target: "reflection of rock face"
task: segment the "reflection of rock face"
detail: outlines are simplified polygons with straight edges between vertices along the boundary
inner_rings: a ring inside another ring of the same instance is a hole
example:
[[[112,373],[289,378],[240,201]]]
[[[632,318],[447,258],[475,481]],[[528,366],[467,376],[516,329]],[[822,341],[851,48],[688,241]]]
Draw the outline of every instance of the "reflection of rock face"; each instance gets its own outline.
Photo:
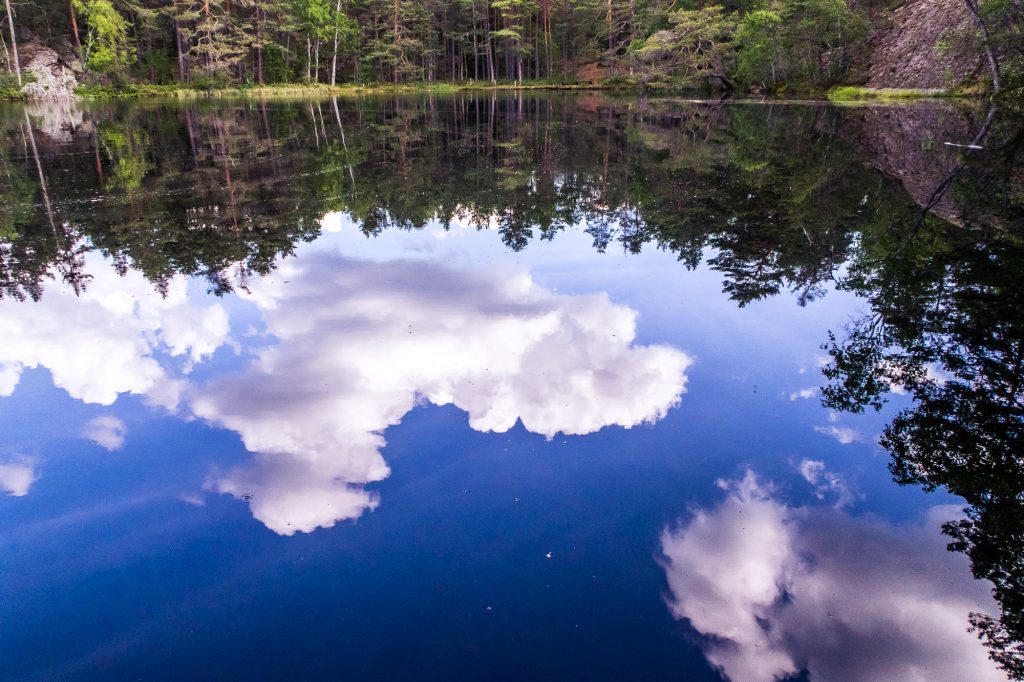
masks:
[[[871,41],[872,62],[869,68],[868,87],[885,88],[908,88],[943,89],[974,77],[979,73],[982,63],[980,55],[944,54],[937,47],[939,41],[956,33],[970,28],[970,19],[960,0],[911,0],[893,12],[891,25],[875,34]]]
[[[29,114],[36,129],[54,142],[65,144],[71,142],[75,132],[83,126],[84,120],[83,113],[74,99],[65,98],[59,99],[38,100],[27,105],[26,109]]]
[[[32,41],[21,48],[21,55],[24,71],[32,75],[33,82],[26,84],[22,91],[29,99],[42,100],[52,100],[73,98],[75,89],[78,85],[76,73],[82,71],[77,61],[67,49],[61,49],[61,54],[52,48]]]
[[[994,608],[987,583],[977,581],[965,586],[960,575],[966,568],[965,558],[948,553],[938,525],[955,511],[937,506],[925,523],[895,526],[872,516],[854,516],[828,508],[792,508],[778,499],[773,488],[749,471],[741,481],[719,482],[730,494],[713,510],[698,510],[685,526],[662,533],[662,548],[673,616],[685,619],[708,639],[703,648],[708,660],[732,682],[785,680],[805,670],[811,680],[845,681],[932,680],[999,680],[1004,678],[968,627],[968,612]]]
[[[866,107],[848,111],[848,129],[855,145],[864,151],[873,166],[886,175],[900,181],[917,205],[922,206],[928,203],[934,191],[958,164],[958,150],[944,143],[968,144],[972,141],[980,124],[966,111],[943,105],[922,105],[910,107]],[[960,223],[951,196],[948,192],[933,210],[934,214],[956,225]]]

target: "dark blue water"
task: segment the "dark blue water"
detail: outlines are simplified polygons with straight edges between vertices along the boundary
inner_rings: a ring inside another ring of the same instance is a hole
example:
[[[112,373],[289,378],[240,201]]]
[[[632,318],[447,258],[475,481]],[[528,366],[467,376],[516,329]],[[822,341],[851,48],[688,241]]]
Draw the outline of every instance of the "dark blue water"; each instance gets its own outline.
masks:
[[[119,268],[113,249],[86,249],[79,259],[85,287],[57,276],[41,281],[41,296],[0,300],[0,540],[0,677],[7,679],[662,679],[981,680],[1003,678],[968,625],[970,612],[1000,613],[988,582],[972,579],[968,557],[947,551],[940,523],[961,517],[964,501],[953,494],[894,485],[879,435],[896,413],[914,402],[899,385],[881,413],[850,414],[821,405],[827,337],[871,312],[868,300],[823,278],[814,300],[802,306],[790,290],[737,304],[711,246],[693,270],[670,248],[594,248],[594,230],[584,217],[570,221],[557,237],[513,251],[497,229],[479,229],[463,218],[365,236],[361,218],[326,210],[314,237],[225,294],[194,273],[172,272],[157,285],[136,267]],[[263,193],[319,191],[293,176],[280,187],[261,182]],[[144,218],[152,167],[135,202]]]

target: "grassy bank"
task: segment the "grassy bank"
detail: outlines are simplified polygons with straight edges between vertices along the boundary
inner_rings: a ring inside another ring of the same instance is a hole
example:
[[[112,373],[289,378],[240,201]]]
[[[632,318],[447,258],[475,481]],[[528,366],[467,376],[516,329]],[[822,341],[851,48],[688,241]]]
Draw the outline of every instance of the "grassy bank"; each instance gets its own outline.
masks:
[[[0,101],[21,101],[26,99],[17,86],[0,86]]]
[[[159,97],[179,98],[183,99],[252,97],[256,98],[385,94],[451,93],[464,91],[497,90],[570,90],[599,89],[603,86],[592,84],[571,84],[556,82],[539,82],[530,81],[519,84],[509,83],[470,82],[458,83],[362,84],[345,84],[334,86],[323,84],[292,84],[253,86],[234,86],[210,88],[196,88],[179,85],[159,85],[131,84],[115,86],[87,85],[79,86],[75,94],[87,99],[125,99]]]
[[[392,84],[388,83],[327,85],[323,84],[301,84],[249,85],[214,87],[192,87],[178,84],[162,85],[140,84],[104,85],[81,85],[75,90],[78,96],[92,100],[161,98],[182,99],[226,98],[288,98],[390,94],[441,94],[470,91],[557,90],[600,90],[664,95],[695,92],[693,87],[667,80],[649,83],[642,87],[630,79],[616,77],[597,83],[570,83],[551,81],[500,82],[495,84],[486,81]],[[824,98],[837,103],[878,102],[896,102],[923,99],[977,97],[986,94],[980,90],[902,89],[877,89],[854,86],[840,86],[825,92],[800,93],[813,99]],[[26,99],[16,86],[0,82],[0,100],[14,101]],[[793,95],[797,93],[776,92],[775,96]]]
[[[977,96],[979,93],[962,90],[898,88],[869,88],[857,86],[842,86],[831,89],[827,93],[828,100],[837,102],[850,102],[870,100],[875,101],[902,101],[920,99],[951,98]]]

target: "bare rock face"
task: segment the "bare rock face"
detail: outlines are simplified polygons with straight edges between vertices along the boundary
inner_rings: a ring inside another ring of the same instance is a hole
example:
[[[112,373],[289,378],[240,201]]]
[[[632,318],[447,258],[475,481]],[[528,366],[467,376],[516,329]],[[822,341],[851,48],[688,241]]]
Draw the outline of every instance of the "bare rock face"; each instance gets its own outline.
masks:
[[[971,20],[961,0],[909,0],[892,13],[891,25],[875,32],[870,41],[871,62],[867,86],[874,88],[904,88],[943,89],[976,77],[984,66],[981,55],[944,54],[939,48],[940,41],[965,30],[972,30]]]
[[[21,90],[31,100],[58,100],[74,98],[74,91],[78,84],[77,75],[82,72],[81,66],[69,46],[60,45],[55,49],[37,42],[28,42],[20,48],[23,72],[30,74],[33,82],[27,83]]]

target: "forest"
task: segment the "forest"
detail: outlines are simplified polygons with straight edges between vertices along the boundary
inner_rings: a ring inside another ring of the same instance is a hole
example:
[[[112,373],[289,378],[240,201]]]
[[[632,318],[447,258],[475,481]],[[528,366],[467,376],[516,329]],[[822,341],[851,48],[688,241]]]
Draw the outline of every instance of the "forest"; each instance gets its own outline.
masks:
[[[296,84],[544,83],[644,87],[707,87],[763,91],[823,89],[836,84],[863,82],[869,36],[900,3],[887,0],[422,0],[5,0],[0,58],[4,61],[0,87],[22,85],[19,41],[65,48],[79,66],[78,82],[96,87],[147,84],[207,89],[230,86]],[[1024,19],[1022,0],[959,0],[973,21],[942,39],[942,51],[986,55],[985,85],[997,91],[1001,82],[1020,83]]]

